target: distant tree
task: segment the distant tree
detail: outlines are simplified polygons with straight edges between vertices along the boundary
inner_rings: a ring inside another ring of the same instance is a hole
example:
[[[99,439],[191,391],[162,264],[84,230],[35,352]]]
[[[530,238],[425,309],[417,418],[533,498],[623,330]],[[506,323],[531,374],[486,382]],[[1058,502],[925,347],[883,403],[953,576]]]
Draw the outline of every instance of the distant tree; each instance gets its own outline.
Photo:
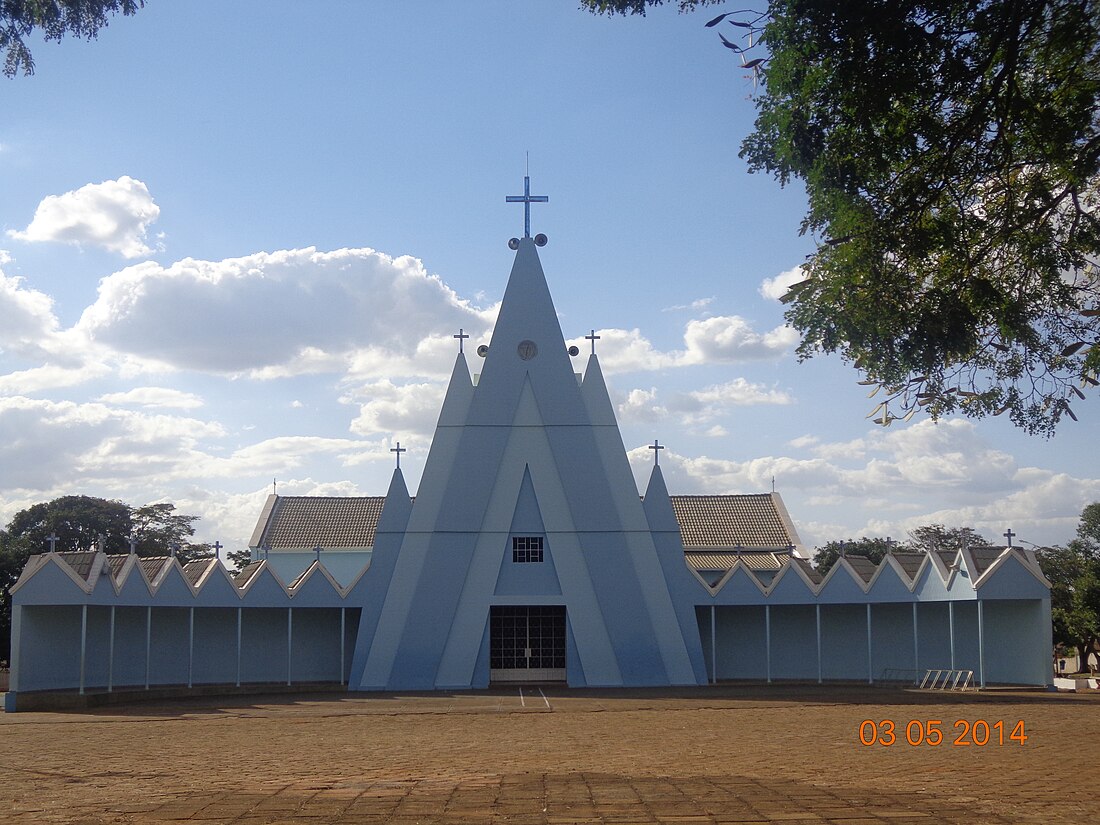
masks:
[[[10,588],[18,579],[30,555],[50,550],[49,536],[57,535],[56,552],[94,551],[102,544],[106,553],[128,553],[131,534],[137,540],[136,553],[141,556],[168,555],[174,546],[181,564],[194,559],[212,556],[213,550],[206,544],[190,542],[198,516],[177,515],[173,504],[163,503],[134,508],[121,502],[80,495],[66,496],[36,505],[16,513],[7,529],[0,532],[0,660],[10,656],[11,604]]]
[[[1082,513],[1076,536],[1066,547],[1043,548],[1038,554],[1041,567],[1052,584],[1051,599],[1054,642],[1077,648],[1082,670],[1088,670],[1091,652],[1100,666],[1100,656],[1093,652],[1100,639],[1100,501],[1087,506]]]
[[[132,15],[144,5],[144,0],[0,0],[0,54],[4,57],[3,74],[10,78],[21,72],[26,76],[34,73],[34,61],[25,40],[34,33],[40,34],[45,40],[60,42],[67,35],[88,39],[95,39],[100,29],[107,27],[110,15],[120,12],[124,15]]]
[[[232,574],[236,575],[248,564],[252,561],[251,556],[251,549],[245,548],[227,552],[227,566]]]
[[[804,265],[806,277],[786,294],[787,320],[802,333],[799,356],[836,352],[866,374],[865,383],[884,390],[874,411],[883,426],[923,409],[933,417],[956,412],[976,417],[1008,413],[1013,423],[1031,433],[1050,435],[1065,417],[1076,418],[1069,403],[1100,383],[1100,0],[926,0],[920,3],[873,0],[771,0],[762,12],[732,11],[706,23],[731,34],[721,40],[759,84],[755,130],[741,145],[750,170],[771,173],[781,185],[800,179],[810,202],[802,227],[820,242]],[[664,0],[582,0],[582,6],[603,13],[641,13]],[[709,4],[708,0],[679,0],[681,11]]]
[[[891,550],[904,550],[906,545],[901,545],[888,538],[872,538],[864,536],[857,540],[841,540],[831,541],[817,548],[813,558],[813,563],[815,567],[822,575],[826,574],[842,555],[851,556],[864,556],[877,565]]]
[[[949,528],[939,524],[934,524],[916,528],[908,532],[914,545],[921,549],[934,550],[956,550],[974,547],[987,547],[990,543],[979,533],[971,527]]]

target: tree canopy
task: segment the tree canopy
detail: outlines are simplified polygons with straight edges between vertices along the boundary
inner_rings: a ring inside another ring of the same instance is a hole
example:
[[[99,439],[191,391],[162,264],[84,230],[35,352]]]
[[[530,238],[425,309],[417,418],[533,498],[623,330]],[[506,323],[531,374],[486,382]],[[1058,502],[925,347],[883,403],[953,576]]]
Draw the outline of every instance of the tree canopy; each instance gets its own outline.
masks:
[[[174,504],[161,503],[135,508],[121,502],[83,495],[70,495],[35,505],[17,513],[5,530],[0,530],[0,659],[6,659],[9,652],[11,621],[11,603],[10,588],[18,579],[31,554],[47,552],[51,547],[50,536],[56,536],[56,552],[91,551],[102,547],[106,553],[128,553],[130,548],[129,538],[135,539],[135,552],[140,556],[167,555],[174,549],[181,564],[197,558],[208,557],[214,553],[208,544],[190,542],[198,516],[176,514]]]
[[[18,74],[31,75],[34,71],[34,61],[25,40],[36,32],[46,40],[59,42],[67,35],[93,40],[102,28],[106,27],[110,16],[120,12],[124,15],[132,15],[144,5],[144,0],[0,0],[0,53],[3,57],[3,74],[10,78]]]
[[[885,391],[872,412],[883,425],[923,409],[934,417],[957,411],[975,417],[1006,413],[1027,432],[1050,435],[1065,417],[1076,418],[1070,403],[1100,385],[1100,58],[1100,0],[772,0],[764,12],[728,12],[707,23],[732,35],[721,39],[759,79],[756,125],[740,148],[752,171],[771,173],[783,186],[798,178],[806,187],[809,208],[801,227],[820,242],[804,265],[805,277],[786,294],[787,320],[801,332],[800,357],[836,352],[866,374],[865,383]],[[662,0],[584,0],[590,10],[607,13],[639,13]],[[711,3],[680,0],[681,10]],[[753,41],[738,40],[738,32],[757,35]],[[748,61],[749,41],[760,54]]]
[[[909,542],[899,542],[890,538],[864,536],[859,539],[837,540],[831,541],[815,549],[813,564],[820,573],[826,574],[841,555],[850,556],[864,556],[877,565],[890,552],[909,552],[931,550],[956,550],[968,547],[988,546],[988,542],[977,531],[970,527],[948,528],[940,524],[932,524],[909,530]]]
[[[1083,510],[1075,538],[1065,547],[1043,548],[1039,554],[1040,563],[1045,574],[1052,584],[1051,601],[1054,641],[1059,644],[1077,648],[1083,670],[1088,670],[1090,653],[1100,641],[1100,501],[1089,505]]]

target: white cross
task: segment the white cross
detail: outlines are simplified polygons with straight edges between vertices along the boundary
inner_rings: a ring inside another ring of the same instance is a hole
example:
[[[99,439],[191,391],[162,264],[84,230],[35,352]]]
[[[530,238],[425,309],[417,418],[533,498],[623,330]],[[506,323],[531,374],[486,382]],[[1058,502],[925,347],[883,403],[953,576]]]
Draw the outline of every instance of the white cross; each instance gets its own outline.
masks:
[[[464,340],[470,338],[470,335],[464,334],[464,330],[460,328],[459,334],[454,335],[451,337],[458,339],[460,343],[460,354],[464,353],[463,352],[463,346]]]
[[[60,540],[56,533],[52,531],[51,535],[46,538],[50,545],[50,552],[52,553],[56,552],[56,543]]]
[[[648,449],[654,450],[655,466],[659,466],[659,450],[665,449],[665,447],[659,444],[658,440],[655,439],[654,444],[649,446]]]
[[[524,176],[524,194],[521,196],[506,196],[506,202],[522,202],[525,206],[525,238],[530,238],[530,203],[544,203],[548,202],[548,196],[534,196],[530,195],[530,189],[529,176]]]
[[[130,550],[129,549],[130,554],[135,554],[138,541],[132,534],[128,539],[129,546]]]
[[[602,337],[595,334],[595,330],[593,328],[590,335],[583,337],[587,340],[591,340],[591,351],[592,355],[595,355],[595,341],[600,339]]]
[[[398,441],[395,448],[391,448],[390,451],[396,453],[396,469],[400,470],[400,456],[402,452],[407,452],[407,449],[401,447],[399,441]]]

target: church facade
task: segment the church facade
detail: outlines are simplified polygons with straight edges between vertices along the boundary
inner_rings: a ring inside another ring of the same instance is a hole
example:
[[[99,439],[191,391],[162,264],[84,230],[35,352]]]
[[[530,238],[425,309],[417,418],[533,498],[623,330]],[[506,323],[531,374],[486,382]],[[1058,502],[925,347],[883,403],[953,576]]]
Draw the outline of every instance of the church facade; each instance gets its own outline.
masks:
[[[1012,547],[967,551],[890,554],[880,565],[842,557],[824,578],[811,567],[779,494],[670,497],[659,464],[659,443],[644,496],[636,488],[594,345],[582,376],[574,371],[538,255],[530,230],[512,244],[516,254],[497,322],[478,375],[472,377],[462,338],[417,495],[411,498],[398,463],[384,498],[269,497],[252,539],[253,561],[234,578],[216,558],[181,566],[176,559],[46,552],[32,557],[13,591],[13,657],[8,709],[31,707],[44,692],[62,690],[84,695],[175,687],[329,684],[355,691],[460,690],[513,682],[549,682],[588,687],[700,685],[723,680],[917,680],[928,670],[970,671],[975,683],[1051,684],[1050,590],[1032,552]]]

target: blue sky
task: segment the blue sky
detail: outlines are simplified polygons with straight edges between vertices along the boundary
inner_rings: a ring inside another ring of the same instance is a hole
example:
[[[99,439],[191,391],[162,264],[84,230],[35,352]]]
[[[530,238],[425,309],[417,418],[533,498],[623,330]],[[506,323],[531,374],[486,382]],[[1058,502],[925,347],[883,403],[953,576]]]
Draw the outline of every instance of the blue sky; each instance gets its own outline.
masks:
[[[605,19],[561,3],[328,3],[320,14],[298,2],[152,2],[134,17],[114,20],[95,43],[37,44],[37,74],[0,83],[0,523],[24,507],[59,495],[85,493],[141,504],[165,500],[201,517],[198,538],[244,546],[274,477],[285,494],[383,494],[392,468],[394,440],[410,448],[402,464],[415,491],[461,326],[486,343],[512,260],[506,240],[522,233],[522,209],[503,200],[520,192],[528,152],[533,191],[551,200],[533,207],[533,230],[551,237],[541,256],[567,339],[599,330],[598,349],[639,479],[647,472],[654,437],[667,446],[661,459],[672,492],[763,492],[776,482],[807,545],[865,534],[898,536],[923,523],[973,526],[993,540],[1008,528],[1037,545],[1069,540],[1083,505],[1100,499],[1097,399],[1090,398],[1052,441],[1027,437],[1005,421],[920,420],[881,429],[865,418],[875,404],[850,368],[832,356],[798,364],[777,296],[813,245],[798,233],[805,194],[748,172],[736,149],[753,122],[752,85],[700,17],[659,8],[645,19]]]

